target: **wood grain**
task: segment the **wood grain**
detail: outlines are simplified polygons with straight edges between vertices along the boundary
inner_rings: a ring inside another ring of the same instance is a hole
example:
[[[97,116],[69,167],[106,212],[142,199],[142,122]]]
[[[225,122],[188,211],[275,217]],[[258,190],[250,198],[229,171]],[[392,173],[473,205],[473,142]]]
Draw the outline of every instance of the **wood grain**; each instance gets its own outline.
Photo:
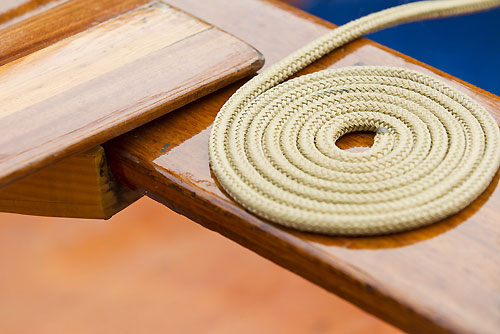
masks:
[[[0,4],[0,28],[4,28],[15,23],[23,20],[38,13],[45,11],[54,7],[69,0],[3,0]]]
[[[147,122],[229,83],[256,71],[262,64],[263,60],[257,51],[243,42],[224,32],[160,2],[155,1],[145,6],[11,62],[0,67],[0,98],[3,102],[0,112],[0,186],[4,185],[65,157],[96,145]],[[27,33],[31,27],[25,26]]]
[[[138,194],[127,189],[114,181],[107,167],[102,147],[98,146],[88,151],[76,154],[6,187],[0,189],[0,211],[34,215],[93,218],[106,219],[120,211],[138,198]],[[103,1],[82,0],[11,0],[0,2],[0,33],[2,41],[0,48],[0,64],[4,64],[110,19],[146,3],[151,0]]]
[[[141,197],[138,193],[134,192],[115,181],[109,170],[103,148],[99,146],[88,151],[69,157],[19,181],[0,189],[0,211],[31,215],[99,219],[108,219]]]
[[[8,10],[9,7],[0,6],[0,40],[0,65],[4,64],[41,49],[65,38],[81,32],[147,3],[152,0],[71,0],[46,0],[38,1],[16,0],[19,5]]]
[[[497,187],[498,175],[484,194],[460,213],[431,226],[406,233],[370,238],[343,238],[301,233],[272,224],[247,212],[233,201],[222,191],[211,173],[208,162],[207,141],[212,121],[222,105],[242,82],[206,97],[110,142],[106,146],[113,172],[123,182],[210,229],[218,232],[265,257],[331,291],[410,333],[500,333],[500,223],[500,192]],[[262,51],[268,66],[334,26],[278,2],[253,0],[227,1],[169,0],[172,4],[226,30],[250,43]],[[307,68],[303,74],[329,67],[369,64],[400,66],[416,69],[444,80],[476,99],[500,121],[500,98],[401,54],[365,39],[360,39],[338,50]],[[344,144],[351,142],[352,146],[369,145],[371,137],[346,138]]]

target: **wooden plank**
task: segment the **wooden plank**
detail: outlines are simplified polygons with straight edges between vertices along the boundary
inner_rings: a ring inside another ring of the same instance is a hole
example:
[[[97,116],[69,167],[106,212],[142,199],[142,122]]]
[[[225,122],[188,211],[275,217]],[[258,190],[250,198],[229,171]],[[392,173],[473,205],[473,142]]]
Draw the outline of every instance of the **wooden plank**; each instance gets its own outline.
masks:
[[[0,186],[4,185],[74,153],[87,149],[134,128],[231,82],[255,72],[262,64],[263,60],[258,52],[250,46],[228,34],[158,1],[152,3],[107,22],[65,39],[0,67],[0,98],[3,102],[0,114]]]
[[[136,193],[114,181],[106,163],[103,149],[99,146],[88,151],[76,154],[6,187],[0,189],[0,211],[31,215],[107,219],[132,203],[140,196]],[[0,34],[3,42],[0,46],[0,64],[4,64],[103,22],[146,3],[151,0],[106,1],[78,0],[11,0],[0,2]]]
[[[45,11],[58,5],[69,0],[3,0],[0,4],[0,28],[4,28],[15,23],[23,20],[38,13]]]
[[[105,146],[114,172],[122,181],[208,228],[218,232],[265,257],[331,291],[410,333],[500,333],[500,223],[500,192],[497,187],[499,176],[478,199],[462,212],[434,225],[406,233],[370,238],[352,238],[330,237],[293,231],[270,223],[247,212],[228,197],[221,189],[211,173],[208,161],[207,142],[210,126],[219,109],[240,84],[219,91],[110,142]],[[249,42],[263,52],[269,65],[328,30],[332,25],[282,4],[272,1],[244,0],[229,2],[218,0],[207,2],[195,0],[169,0],[172,4],[224,29]],[[500,98],[387,48],[365,39],[359,39],[310,66],[304,73],[326,68],[358,64],[381,64],[413,68],[442,79],[476,99],[500,121]],[[352,145],[369,144],[370,136],[347,139]]]
[[[99,146],[88,151],[69,157],[19,181],[0,189],[0,211],[30,215],[102,219],[108,219],[112,216],[137,200],[141,195],[116,182],[112,176],[107,164],[103,148]]]
[[[146,4],[152,0],[71,0],[44,0],[40,1],[20,0],[15,0],[16,7],[6,4],[0,4],[0,41],[0,65],[4,64],[41,49],[65,38],[88,29],[133,9]]]
[[[76,154],[6,187],[0,189],[0,211],[34,215],[107,219],[135,201],[140,195],[114,181],[106,163],[103,149],[99,146],[88,151]],[[4,64],[40,49],[66,37],[94,26],[146,3],[151,0],[111,1],[72,0],[11,0],[0,2],[0,34],[3,42],[0,46],[0,64]],[[73,12],[79,15],[68,16],[63,13]]]

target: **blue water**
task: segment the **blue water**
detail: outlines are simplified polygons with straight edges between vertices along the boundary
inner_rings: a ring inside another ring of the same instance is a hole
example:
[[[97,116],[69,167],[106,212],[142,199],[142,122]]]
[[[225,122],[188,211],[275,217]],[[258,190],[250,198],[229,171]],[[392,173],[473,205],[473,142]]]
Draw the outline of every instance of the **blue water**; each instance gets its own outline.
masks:
[[[367,36],[371,39],[401,52],[500,96],[500,9],[488,12],[451,18],[412,23],[384,30]],[[343,24],[351,20],[373,12],[393,6],[414,1],[394,0],[305,0],[302,4],[303,9],[315,15],[339,25]]]

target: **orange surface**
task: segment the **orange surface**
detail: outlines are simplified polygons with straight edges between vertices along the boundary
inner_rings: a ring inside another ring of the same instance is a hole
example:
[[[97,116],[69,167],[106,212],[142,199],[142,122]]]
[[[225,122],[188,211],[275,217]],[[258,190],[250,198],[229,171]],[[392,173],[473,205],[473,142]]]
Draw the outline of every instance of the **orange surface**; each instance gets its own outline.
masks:
[[[251,333],[400,333],[396,329],[385,324],[348,303],[213,232],[207,230],[146,197],[108,221],[32,217],[0,213],[0,333]]]

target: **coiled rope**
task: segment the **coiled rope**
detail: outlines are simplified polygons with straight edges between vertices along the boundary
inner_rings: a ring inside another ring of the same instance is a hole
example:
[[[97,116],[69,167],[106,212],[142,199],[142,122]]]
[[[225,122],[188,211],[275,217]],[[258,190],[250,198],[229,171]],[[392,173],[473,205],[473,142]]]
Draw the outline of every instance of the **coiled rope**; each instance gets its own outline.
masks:
[[[475,12],[500,6],[500,0],[443,0],[415,2],[381,11],[340,26],[283,59],[246,83],[224,105],[215,119],[209,141],[210,165],[217,179],[230,196],[250,211],[274,222],[301,230],[339,235],[374,235],[407,230],[435,222],[464,208],[482,193],[491,181],[500,164],[500,134],[497,124],[484,108],[466,95],[427,75],[403,68],[360,66],[321,71],[285,81],[291,76],[331,51],[367,33],[406,22]],[[334,142],[344,134],[361,130],[376,132],[373,148],[365,152],[357,153],[340,150]]]

